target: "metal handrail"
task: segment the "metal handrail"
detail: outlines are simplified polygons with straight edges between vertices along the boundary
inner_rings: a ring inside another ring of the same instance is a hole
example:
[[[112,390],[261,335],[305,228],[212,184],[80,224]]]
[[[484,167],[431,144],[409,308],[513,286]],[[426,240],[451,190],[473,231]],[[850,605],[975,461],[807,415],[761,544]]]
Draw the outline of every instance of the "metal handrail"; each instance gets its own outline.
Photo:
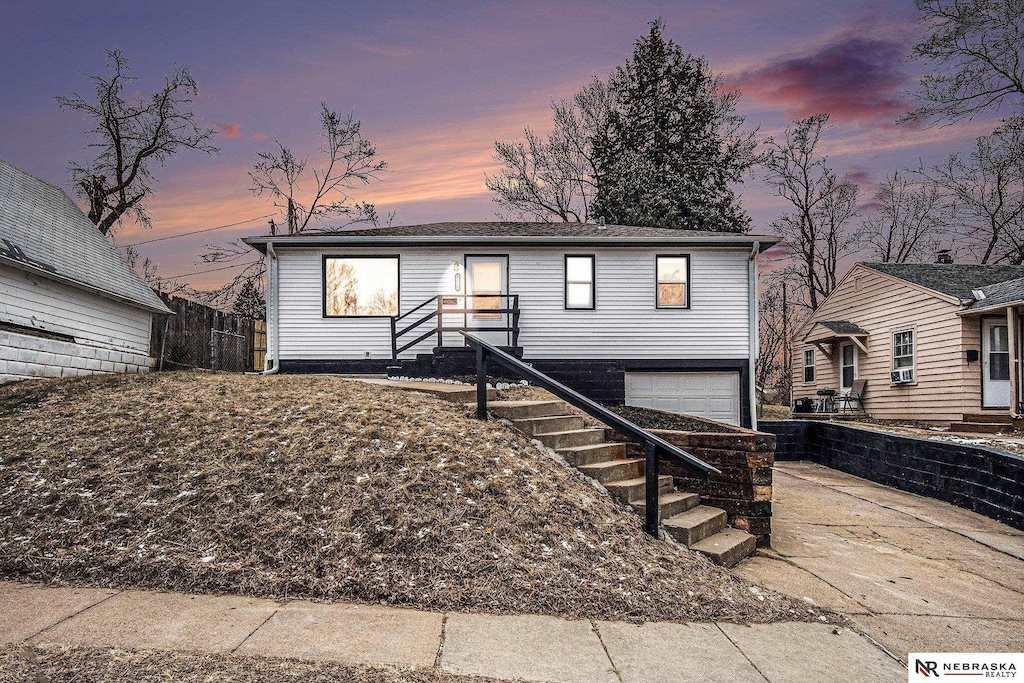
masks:
[[[476,349],[477,418],[487,420],[487,364],[490,359],[531,381],[632,440],[643,444],[645,448],[645,529],[652,535],[657,535],[659,520],[659,494],[657,465],[659,452],[671,461],[694,472],[700,477],[705,479],[712,474],[721,474],[720,470],[593,401],[480,338],[465,331],[459,331],[469,344]]]
[[[392,358],[397,360],[398,354],[422,342],[434,334],[438,334],[438,345],[440,347],[443,333],[464,330],[505,332],[511,334],[511,346],[518,346],[520,309],[518,294],[439,294],[431,297],[402,315],[391,317]],[[445,315],[465,315],[471,313],[492,313],[510,316],[508,325],[503,327],[475,327],[465,324],[461,326],[444,326],[441,319]],[[505,307],[495,308],[466,308],[465,303],[471,297],[486,299],[498,298],[508,302]],[[414,341],[398,346],[399,338],[409,333],[436,317],[437,323],[431,330],[420,335]],[[437,305],[434,310],[418,319],[402,329],[398,329],[398,322],[427,306],[435,301]],[[444,299],[461,299],[465,302],[462,308],[444,308]]]

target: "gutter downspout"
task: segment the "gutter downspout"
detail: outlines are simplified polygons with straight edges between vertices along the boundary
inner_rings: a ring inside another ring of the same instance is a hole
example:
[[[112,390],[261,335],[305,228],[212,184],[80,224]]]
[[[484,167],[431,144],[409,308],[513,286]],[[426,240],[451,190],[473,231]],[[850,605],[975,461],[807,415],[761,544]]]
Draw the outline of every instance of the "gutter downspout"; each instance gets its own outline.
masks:
[[[265,369],[261,372],[246,373],[254,375],[268,375],[277,374],[280,369],[278,355],[278,348],[279,344],[278,333],[278,260],[272,242],[267,242],[267,256],[269,260],[267,272],[268,281],[267,286],[266,312],[267,326],[267,352],[265,362]]]
[[[755,371],[759,348],[758,294],[757,290],[758,272],[757,261],[760,250],[760,241],[754,241],[748,261],[748,300],[749,310],[748,314],[749,332],[749,355],[748,359],[749,367],[749,394],[751,421],[751,429],[757,430],[757,406],[756,375]]]

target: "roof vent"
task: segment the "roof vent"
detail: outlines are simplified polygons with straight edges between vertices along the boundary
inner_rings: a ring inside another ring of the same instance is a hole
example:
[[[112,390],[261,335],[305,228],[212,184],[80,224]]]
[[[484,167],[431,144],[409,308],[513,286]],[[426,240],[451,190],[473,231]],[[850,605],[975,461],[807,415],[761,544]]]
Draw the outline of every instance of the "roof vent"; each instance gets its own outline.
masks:
[[[935,263],[940,264],[950,264],[954,263],[952,255],[951,250],[947,249],[942,249],[937,252]]]
[[[981,301],[987,297],[982,289],[972,289],[972,294],[973,298],[977,301]]]

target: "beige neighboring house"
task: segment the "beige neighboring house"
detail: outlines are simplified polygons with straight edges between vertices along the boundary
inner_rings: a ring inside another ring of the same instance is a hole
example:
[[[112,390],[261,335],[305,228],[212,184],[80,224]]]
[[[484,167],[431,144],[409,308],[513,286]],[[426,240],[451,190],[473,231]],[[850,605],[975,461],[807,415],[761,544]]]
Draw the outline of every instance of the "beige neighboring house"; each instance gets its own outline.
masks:
[[[857,380],[866,380],[862,407],[871,417],[942,422],[1001,423],[1020,416],[1022,400],[1021,353],[1021,314],[1024,310],[1024,266],[1011,266],[944,263],[920,264],[857,263],[823,303],[796,332],[793,359],[793,397],[819,400],[819,391],[832,389],[839,395],[848,394]]]

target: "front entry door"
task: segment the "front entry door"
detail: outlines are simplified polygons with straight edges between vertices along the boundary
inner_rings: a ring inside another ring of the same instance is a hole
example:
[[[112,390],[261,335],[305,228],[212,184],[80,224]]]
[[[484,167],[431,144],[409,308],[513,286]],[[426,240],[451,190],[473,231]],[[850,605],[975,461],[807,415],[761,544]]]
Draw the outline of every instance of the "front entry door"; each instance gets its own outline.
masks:
[[[1010,408],[1010,369],[1008,335],[1008,327],[1005,322],[997,320],[985,320],[982,325],[983,377],[983,408]]]
[[[508,281],[508,256],[467,256],[465,258],[466,284],[466,308],[471,310],[476,309],[500,309],[507,308]],[[475,312],[465,314],[466,327],[486,341],[499,345],[508,345],[508,331],[502,330],[487,331],[487,328],[509,328],[508,314],[497,312]],[[481,328],[474,332],[472,328]]]

